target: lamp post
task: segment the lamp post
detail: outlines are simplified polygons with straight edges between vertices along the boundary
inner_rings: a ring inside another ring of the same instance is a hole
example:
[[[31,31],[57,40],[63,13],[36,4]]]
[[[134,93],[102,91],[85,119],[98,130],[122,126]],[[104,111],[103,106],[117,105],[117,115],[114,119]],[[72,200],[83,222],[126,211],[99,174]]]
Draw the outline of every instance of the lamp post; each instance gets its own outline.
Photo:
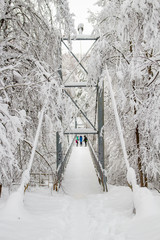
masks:
[[[84,24],[82,23],[81,22],[78,26],[78,31],[80,35],[82,35],[84,28]],[[81,40],[80,43],[80,61],[82,58],[82,49]]]

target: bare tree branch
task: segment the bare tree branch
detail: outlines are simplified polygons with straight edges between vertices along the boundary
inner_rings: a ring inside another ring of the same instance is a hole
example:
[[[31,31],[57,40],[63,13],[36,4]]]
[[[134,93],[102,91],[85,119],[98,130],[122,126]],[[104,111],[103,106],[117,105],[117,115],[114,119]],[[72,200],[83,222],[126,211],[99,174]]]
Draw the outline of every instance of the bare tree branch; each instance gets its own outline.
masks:
[[[154,82],[159,74],[159,70],[154,77],[150,82],[148,85],[145,85],[148,87]]]
[[[124,54],[118,49],[114,46],[112,46],[114,49],[120,53],[127,63],[129,66],[130,63],[126,58]]]
[[[44,160],[50,168],[53,175],[56,176],[54,172],[53,171],[52,167],[51,166],[46,159],[40,152],[36,150],[36,153],[44,159]],[[28,141],[25,139],[23,139],[24,142],[28,144],[31,148],[33,148],[32,144]]]

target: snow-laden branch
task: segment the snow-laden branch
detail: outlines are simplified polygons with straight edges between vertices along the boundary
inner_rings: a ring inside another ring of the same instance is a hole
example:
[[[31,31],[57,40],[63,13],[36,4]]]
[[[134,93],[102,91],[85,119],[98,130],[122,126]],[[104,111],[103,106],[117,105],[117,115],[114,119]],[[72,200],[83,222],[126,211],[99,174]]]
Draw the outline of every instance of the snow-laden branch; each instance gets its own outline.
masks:
[[[130,63],[126,57],[125,57],[124,53],[122,53],[119,49],[114,46],[112,46],[114,49],[120,53],[127,63],[127,64],[131,64]]]
[[[47,164],[51,170],[52,174],[54,174],[55,175],[51,166],[47,160],[43,155],[43,154],[36,150],[35,151],[40,157],[41,155],[42,160],[43,158],[44,160]],[[33,146],[32,145],[28,140],[24,139],[22,140],[26,143],[33,149]]]
[[[123,152],[125,163],[128,171],[129,169],[130,166],[129,165],[127,153],[125,145],[125,143],[122,130],[119,117],[117,109],[117,107],[115,99],[113,90],[111,82],[111,78],[109,74],[107,66],[106,65],[106,69],[107,81],[108,79],[110,93],[113,107],[114,111],[115,117],[116,122],[118,131],[121,144]]]
[[[159,71],[158,71],[155,76],[151,79],[147,86],[148,87],[155,81],[159,74]]]
[[[6,71],[11,70],[9,71],[14,70],[18,67],[18,64],[14,65],[9,65],[2,68],[0,68],[0,73],[4,72],[2,71]]]
[[[9,88],[11,88],[15,87],[13,88],[18,87],[29,87],[42,83],[42,81],[40,82],[34,83],[30,84],[32,83],[28,83],[24,84],[26,83],[22,84],[16,84],[12,85],[14,84],[5,86],[2,88],[0,88],[0,91],[3,91]]]
[[[30,159],[28,165],[28,167],[23,173],[21,184],[18,190],[19,191],[23,193],[26,186],[29,182],[30,178],[30,173],[34,158],[34,157],[36,150],[37,145],[40,132],[42,124],[44,114],[46,105],[44,105],[40,113],[39,121],[37,129],[35,138],[32,150]]]
[[[136,213],[140,215],[149,215],[154,213],[159,209],[154,205],[156,205],[152,193],[146,188],[140,188],[137,184],[135,171],[132,167],[131,168],[129,163],[125,145],[125,143],[119,117],[117,109],[116,101],[115,99],[111,81],[111,78],[109,74],[107,66],[106,67],[106,74],[109,85],[109,87],[112,103],[114,111],[115,118],[117,126],[119,136],[124,157],[125,162],[127,169],[127,178],[128,182],[131,186],[133,191],[133,203],[136,210]]]

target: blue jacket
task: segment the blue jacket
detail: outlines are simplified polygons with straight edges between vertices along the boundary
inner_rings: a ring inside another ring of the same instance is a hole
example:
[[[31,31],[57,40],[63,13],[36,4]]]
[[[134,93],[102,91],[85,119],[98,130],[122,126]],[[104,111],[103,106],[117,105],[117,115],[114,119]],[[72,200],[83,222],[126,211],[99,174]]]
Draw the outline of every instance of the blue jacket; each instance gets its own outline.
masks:
[[[82,142],[82,136],[80,136],[80,142]]]

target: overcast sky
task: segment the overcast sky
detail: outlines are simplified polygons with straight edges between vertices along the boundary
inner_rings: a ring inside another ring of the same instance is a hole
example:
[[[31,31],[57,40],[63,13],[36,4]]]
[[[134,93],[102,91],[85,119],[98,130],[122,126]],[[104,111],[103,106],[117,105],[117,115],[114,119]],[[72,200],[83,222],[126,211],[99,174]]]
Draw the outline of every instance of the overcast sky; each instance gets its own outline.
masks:
[[[77,29],[79,24],[82,23],[84,24],[84,30],[83,34],[88,35],[90,35],[91,34],[93,29],[91,24],[89,23],[87,19],[89,16],[88,10],[90,10],[94,12],[98,11],[100,9],[94,4],[98,1],[96,0],[68,0],[71,14],[72,13],[75,14],[74,21],[75,19],[75,27],[77,31]],[[72,43],[73,51],[74,51],[79,53],[80,51],[83,55],[88,50],[93,42],[87,41],[81,41],[81,43],[75,41]],[[80,45],[80,43],[81,44],[81,48]]]
[[[96,11],[98,8],[98,7],[94,5],[97,1],[98,0],[68,0],[69,2],[70,12],[75,14],[74,20],[75,18],[75,26],[77,30],[77,28],[79,23],[83,23],[84,25],[84,34],[91,34],[92,30],[92,25],[89,23],[88,23],[87,19],[89,16],[88,10]]]

